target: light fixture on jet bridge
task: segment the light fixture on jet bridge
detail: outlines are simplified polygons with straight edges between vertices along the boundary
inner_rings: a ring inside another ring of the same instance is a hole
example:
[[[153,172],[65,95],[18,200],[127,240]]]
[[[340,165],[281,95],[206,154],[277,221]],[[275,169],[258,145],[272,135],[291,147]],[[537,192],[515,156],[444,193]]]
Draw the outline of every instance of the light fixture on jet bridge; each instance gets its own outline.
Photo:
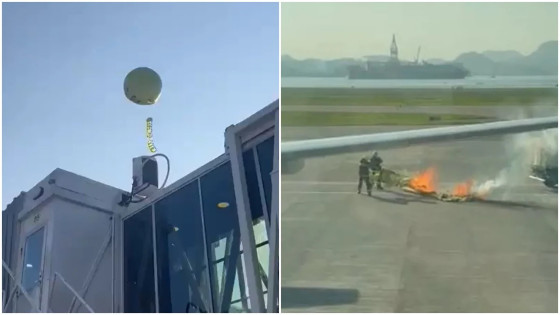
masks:
[[[221,202],[217,204],[218,208],[224,209],[228,207],[229,207],[229,203],[227,202]]]

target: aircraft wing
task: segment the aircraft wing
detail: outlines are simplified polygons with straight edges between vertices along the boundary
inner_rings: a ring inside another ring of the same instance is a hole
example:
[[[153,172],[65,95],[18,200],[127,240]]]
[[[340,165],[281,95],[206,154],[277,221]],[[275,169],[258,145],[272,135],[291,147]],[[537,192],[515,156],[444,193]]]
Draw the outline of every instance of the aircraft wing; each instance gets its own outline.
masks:
[[[382,149],[386,149],[418,144],[466,139],[477,137],[518,133],[548,129],[558,128],[558,117],[545,117],[506,121],[457,126],[402,131],[359,135],[307,140],[283,142],[281,146],[282,159],[301,159],[342,153],[359,152]]]

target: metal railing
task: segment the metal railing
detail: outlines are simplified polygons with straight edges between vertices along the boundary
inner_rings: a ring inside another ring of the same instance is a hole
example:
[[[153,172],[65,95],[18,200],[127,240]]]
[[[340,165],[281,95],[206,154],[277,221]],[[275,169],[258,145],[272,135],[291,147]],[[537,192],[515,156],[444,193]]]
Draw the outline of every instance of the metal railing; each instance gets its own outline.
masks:
[[[52,286],[54,289],[54,284],[56,281],[57,277],[61,279],[60,280],[70,291],[74,296],[72,300],[76,299],[91,313],[95,313],[91,307],[89,305],[72,287],[58,272],[55,272],[54,275]],[[53,295],[51,291],[51,293],[49,299],[49,306]],[[71,308],[72,309],[73,308],[73,304],[72,303]]]
[[[3,313],[7,312],[7,308],[16,292],[18,288],[23,295],[28,301],[32,308],[33,312],[41,313],[42,312],[39,306],[35,302],[28,292],[23,287],[21,283],[17,281],[12,271],[6,263],[2,260],[2,265],[14,283],[15,285],[14,289],[10,293],[5,302],[2,308]],[[57,277],[61,279],[60,280],[71,292],[74,296],[73,299],[77,299],[90,313],[94,313],[93,309],[89,305],[68,283],[58,272],[54,272],[53,286],[56,281]],[[52,291],[49,300],[49,305],[52,298]]]
[[[23,287],[20,282],[17,281],[13,273],[7,264],[3,261],[2,260],[2,265],[12,280],[14,282],[15,286],[11,293],[9,295],[7,299],[5,304],[2,309],[4,314],[5,311],[6,313],[6,309],[8,305],[9,305],[12,298],[15,294],[17,289],[19,288],[21,292],[28,301],[30,304],[34,312],[40,313],[41,311],[39,307],[33,300],[27,291]]]

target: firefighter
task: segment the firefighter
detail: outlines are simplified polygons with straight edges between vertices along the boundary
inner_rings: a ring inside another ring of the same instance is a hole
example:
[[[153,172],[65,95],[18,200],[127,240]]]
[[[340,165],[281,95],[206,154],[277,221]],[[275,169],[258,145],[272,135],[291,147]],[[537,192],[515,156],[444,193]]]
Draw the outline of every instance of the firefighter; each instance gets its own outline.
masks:
[[[371,196],[372,184],[371,186],[370,177],[370,169],[368,160],[365,158],[360,159],[359,174],[358,194],[361,194],[362,187],[364,181],[366,184],[367,191],[369,196]]]
[[[374,152],[369,162],[369,166],[372,172],[374,172],[378,174],[377,179],[375,183],[378,190],[382,190],[383,188],[381,184],[382,174],[382,168],[381,163],[382,165],[383,161],[379,156],[377,152]]]

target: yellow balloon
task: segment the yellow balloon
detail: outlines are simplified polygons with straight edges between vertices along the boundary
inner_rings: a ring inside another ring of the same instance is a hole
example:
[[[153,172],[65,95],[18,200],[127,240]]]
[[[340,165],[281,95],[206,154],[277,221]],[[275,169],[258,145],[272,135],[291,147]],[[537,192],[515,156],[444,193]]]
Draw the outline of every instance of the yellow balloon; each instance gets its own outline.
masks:
[[[162,88],[162,82],[160,76],[152,69],[145,67],[140,67],[129,72],[124,81],[124,88],[125,96],[131,101],[139,105],[152,105],[156,103],[160,96]]]

